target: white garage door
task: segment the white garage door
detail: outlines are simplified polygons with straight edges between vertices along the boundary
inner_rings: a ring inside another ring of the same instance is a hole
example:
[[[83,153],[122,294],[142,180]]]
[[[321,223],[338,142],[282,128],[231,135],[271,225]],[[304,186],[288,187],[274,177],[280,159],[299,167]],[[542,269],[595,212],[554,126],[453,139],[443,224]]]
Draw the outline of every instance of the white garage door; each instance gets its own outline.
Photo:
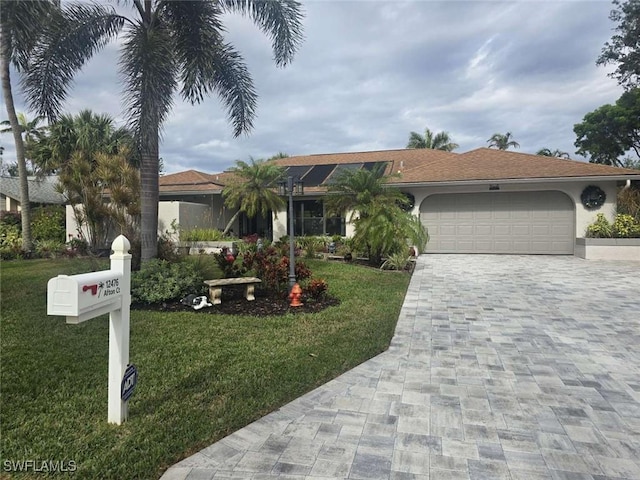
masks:
[[[525,254],[573,254],[575,237],[573,201],[562,192],[546,191],[544,192],[495,192],[464,194],[438,194],[427,197],[421,207],[421,221],[429,230],[430,239],[427,248],[427,253],[492,253]]]

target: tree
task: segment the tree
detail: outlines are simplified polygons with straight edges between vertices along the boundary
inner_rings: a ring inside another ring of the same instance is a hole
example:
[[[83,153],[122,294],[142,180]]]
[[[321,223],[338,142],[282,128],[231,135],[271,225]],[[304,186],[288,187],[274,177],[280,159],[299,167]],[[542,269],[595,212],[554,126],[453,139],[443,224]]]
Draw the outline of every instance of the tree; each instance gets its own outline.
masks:
[[[248,217],[253,218],[259,213],[264,217],[270,211],[276,212],[285,206],[284,200],[274,190],[278,182],[283,178],[284,172],[283,168],[267,161],[261,160],[256,161],[251,158],[251,164],[238,160],[235,167],[230,170],[235,174],[224,188],[222,194],[224,198],[225,205],[230,208],[238,208],[237,212],[233,215],[222,233],[227,234],[233,224],[241,212],[245,212]]]
[[[276,64],[283,67],[291,61],[302,39],[301,6],[296,0],[243,0],[193,1],[131,0],[134,15],[125,17],[108,8],[97,5],[78,4],[67,7],[64,16],[47,33],[46,47],[36,50],[34,64],[25,82],[27,96],[33,109],[49,118],[56,118],[74,75],[94,53],[124,29],[120,63],[128,124],[138,140],[141,154],[141,229],[142,261],[157,256],[158,201],[159,197],[159,132],[171,109],[174,94],[178,89],[183,99],[195,105],[214,92],[221,98],[236,136],[251,131],[257,98],[251,77],[241,56],[224,38],[224,15],[232,11],[250,17],[271,39]]]
[[[19,122],[14,103],[10,72],[10,65],[14,66],[18,72],[22,73],[28,68],[31,53],[38,42],[45,25],[50,19],[56,4],[55,0],[50,1],[40,0],[3,1],[0,10],[0,67],[3,95],[8,116],[8,120],[14,139],[18,172],[20,181],[20,195],[22,231],[22,249],[28,252],[32,250],[33,244],[31,233],[31,214],[28,185],[28,174],[25,157],[25,149]]]
[[[511,147],[516,148],[520,147],[519,143],[514,140],[510,131],[505,134],[495,133],[486,141],[489,143],[489,148],[495,147],[500,150],[506,150]]]
[[[401,208],[407,201],[407,197],[396,188],[386,184],[393,177],[384,175],[385,165],[370,170],[364,169],[343,171],[329,187],[325,203],[330,214],[342,214],[347,211],[351,211],[350,221],[355,225],[354,243],[367,251],[371,264],[380,265],[383,256],[400,252],[407,247],[407,239],[423,249],[428,238],[426,230],[418,219]]]
[[[608,75],[617,79],[619,84],[626,89],[638,87],[640,78],[640,2],[636,0],[628,0],[624,1],[614,0],[613,3],[616,8],[609,15],[610,20],[619,23],[614,30],[618,33],[613,35],[610,42],[606,42],[595,64],[599,65],[617,64],[617,69]]]
[[[17,117],[23,139],[27,175],[34,175],[42,173],[38,170],[33,162],[29,162],[30,158],[30,150],[36,140],[41,138],[48,126],[44,126],[38,125],[45,119],[40,116],[35,117],[33,120],[29,121],[27,115],[21,112],[17,112]],[[0,121],[0,133],[8,133],[13,131],[9,120]],[[11,176],[19,176],[18,167],[17,163],[8,167],[9,172]]]
[[[74,116],[64,115],[56,122],[50,126],[48,134],[35,141],[33,146],[34,161],[46,170],[55,170],[59,177],[59,191],[67,197],[73,209],[77,225],[87,228],[89,244],[93,247],[101,246],[105,242],[108,231],[108,221],[113,218],[120,230],[132,234],[132,228],[127,228],[139,213],[139,174],[135,166],[134,143],[132,135],[124,128],[115,128],[113,121],[109,116],[95,114],[87,109]],[[111,203],[104,201],[108,191]]]
[[[423,136],[416,132],[410,132],[409,140],[406,148],[423,149],[433,149],[447,151],[449,152],[454,150],[460,146],[451,140],[448,132],[442,131],[434,135],[434,133],[427,127]]]
[[[535,154],[538,155],[552,157],[567,159],[570,159],[570,156],[568,152],[565,152],[558,149],[552,150],[546,147],[541,149]]]
[[[640,160],[640,124],[638,120],[640,116],[640,88],[635,88],[626,92],[616,101],[615,105],[606,104],[585,115],[582,122],[573,126],[577,138],[574,144],[579,149],[575,152],[581,155],[590,156],[590,162],[617,166],[622,167],[624,163],[623,156],[628,152],[633,152]]]

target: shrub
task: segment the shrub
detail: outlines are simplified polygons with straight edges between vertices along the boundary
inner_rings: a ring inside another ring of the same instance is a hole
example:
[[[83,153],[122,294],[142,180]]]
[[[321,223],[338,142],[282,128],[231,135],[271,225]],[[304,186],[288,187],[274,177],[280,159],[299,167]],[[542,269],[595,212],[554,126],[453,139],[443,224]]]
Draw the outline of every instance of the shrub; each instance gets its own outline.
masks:
[[[248,270],[253,270],[258,278],[262,279],[262,286],[266,289],[278,294],[286,293],[288,286],[289,264],[289,258],[285,255],[276,247],[270,246],[261,251],[254,254],[249,252],[243,256],[243,265]],[[311,271],[303,262],[297,261],[295,267],[295,273],[297,281],[301,281],[311,277]]]
[[[185,230],[180,232],[180,241],[213,241],[226,240],[229,238],[226,238],[222,231],[214,228],[196,228]]]
[[[328,290],[328,286],[327,282],[323,279],[312,279],[304,289],[309,296],[315,300],[320,300],[326,296]]]
[[[47,240],[51,240],[63,243],[66,237],[65,218],[65,212],[64,207],[56,205],[48,205],[50,206],[36,208],[33,213],[31,223],[33,241]]]
[[[404,253],[395,253],[397,254],[390,255],[382,264],[380,268],[384,270],[395,270],[400,271],[407,270],[410,264],[410,256],[408,256]]]
[[[623,238],[633,238],[640,237],[640,223],[633,216],[626,214],[617,214],[613,226],[613,233],[614,237]]]
[[[0,214],[0,224],[5,225],[12,226],[17,226],[20,233],[21,229],[21,213],[16,211],[2,211]]]
[[[36,255],[41,258],[57,258],[65,253],[66,248],[64,243],[58,240],[54,239],[45,239],[41,240],[37,240],[35,243],[35,247]]]
[[[325,245],[325,238],[316,236],[306,236],[297,238],[297,241],[301,249],[303,249],[305,253],[305,258],[315,258],[316,254],[324,249]]]
[[[598,213],[595,221],[587,227],[586,236],[594,238],[611,238],[613,235],[613,227],[606,217],[602,213]]]
[[[214,254],[212,255],[223,274],[224,278],[231,278],[240,277],[245,274],[247,270],[244,266],[241,255],[235,256],[226,248],[223,248],[220,253]]]
[[[17,225],[11,224],[0,223],[0,258],[4,260],[9,260],[19,258],[22,256],[22,240],[19,227]]]
[[[618,194],[617,199],[617,211],[618,213],[630,215],[640,222],[640,186],[634,186],[636,187],[622,189]]]
[[[89,248],[88,242],[82,238],[77,237],[75,238],[71,238],[67,243],[67,249],[71,251],[74,255],[87,255]]]
[[[205,288],[203,283],[204,279],[198,274],[192,264],[180,262],[172,263],[163,260],[155,259],[143,263],[140,270],[133,273],[131,290],[132,296],[132,301],[143,303],[155,303],[176,300],[190,294],[204,294]]]

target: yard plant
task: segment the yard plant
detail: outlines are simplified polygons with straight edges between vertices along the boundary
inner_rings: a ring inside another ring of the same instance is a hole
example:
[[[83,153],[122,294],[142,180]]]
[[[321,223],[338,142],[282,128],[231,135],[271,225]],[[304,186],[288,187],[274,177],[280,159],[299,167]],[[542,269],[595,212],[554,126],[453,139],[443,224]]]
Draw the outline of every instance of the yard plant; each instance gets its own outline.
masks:
[[[78,325],[66,325],[63,318],[46,316],[46,281],[53,276],[107,268],[107,260],[65,259],[3,262],[2,268],[2,322],[0,326],[0,377],[2,391],[0,410],[2,461],[75,461],[75,479],[157,479],[169,466],[386,349],[391,339],[410,276],[393,275],[357,265],[313,260],[308,264],[329,286],[329,294],[339,297],[341,304],[314,314],[294,313],[276,317],[251,317],[180,312],[131,311],[131,361],[140,371],[136,392],[130,401],[129,420],[121,426],[107,424],[108,316],[103,316]],[[42,474],[31,471],[17,478],[42,478]]]

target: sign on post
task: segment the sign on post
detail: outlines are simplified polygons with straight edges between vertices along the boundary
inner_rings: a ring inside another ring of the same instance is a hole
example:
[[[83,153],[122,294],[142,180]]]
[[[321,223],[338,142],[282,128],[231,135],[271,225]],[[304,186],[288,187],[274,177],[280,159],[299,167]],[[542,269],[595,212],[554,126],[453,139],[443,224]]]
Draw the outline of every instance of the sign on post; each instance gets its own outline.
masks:
[[[60,275],[49,280],[47,287],[47,315],[58,315],[66,317],[66,322],[70,324],[78,324],[106,313],[110,314],[109,327],[108,422],[119,425],[127,419],[128,411],[127,401],[133,393],[137,378],[137,371],[133,365],[129,365],[129,360],[131,261],[130,242],[122,234],[112,242],[111,269],[71,276]],[[125,380],[128,387],[124,393]]]

